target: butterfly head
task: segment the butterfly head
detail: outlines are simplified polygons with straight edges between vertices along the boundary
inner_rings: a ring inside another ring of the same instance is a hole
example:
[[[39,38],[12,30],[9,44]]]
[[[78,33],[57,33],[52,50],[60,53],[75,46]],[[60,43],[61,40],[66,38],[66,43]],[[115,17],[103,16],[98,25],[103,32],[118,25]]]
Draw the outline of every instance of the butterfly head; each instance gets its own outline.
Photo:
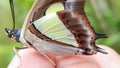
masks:
[[[18,42],[19,42],[20,34],[20,30],[16,29],[12,30],[8,28],[5,28],[5,30],[9,38],[11,38],[17,41]]]

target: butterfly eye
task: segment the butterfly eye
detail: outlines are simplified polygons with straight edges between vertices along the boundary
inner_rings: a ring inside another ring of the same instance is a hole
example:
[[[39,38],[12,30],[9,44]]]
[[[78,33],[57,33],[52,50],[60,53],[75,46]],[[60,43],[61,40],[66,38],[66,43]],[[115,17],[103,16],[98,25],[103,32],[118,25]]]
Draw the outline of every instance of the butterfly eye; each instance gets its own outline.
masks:
[[[11,30],[7,28],[5,28],[6,33],[7,33],[9,38],[12,38],[13,36],[12,30]]]

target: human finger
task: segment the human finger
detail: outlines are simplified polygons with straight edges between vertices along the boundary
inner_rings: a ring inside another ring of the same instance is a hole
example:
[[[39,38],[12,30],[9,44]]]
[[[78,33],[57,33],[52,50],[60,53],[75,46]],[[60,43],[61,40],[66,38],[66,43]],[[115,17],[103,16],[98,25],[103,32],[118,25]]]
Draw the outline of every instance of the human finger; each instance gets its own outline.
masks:
[[[54,68],[54,65],[46,58],[41,54],[36,51],[36,50],[32,48],[27,48],[29,49],[25,49],[21,50],[18,52],[19,56],[20,57],[16,56],[14,58],[9,65],[8,68],[16,68],[14,67],[18,68],[15,66],[18,66],[20,68]]]
[[[120,58],[118,54],[113,50],[110,48],[106,47],[101,47],[106,49],[105,50],[109,53],[108,54],[104,54],[98,53],[95,55],[86,56],[84,55],[70,56],[60,56],[56,57],[57,67],[60,68],[119,68],[120,62]]]

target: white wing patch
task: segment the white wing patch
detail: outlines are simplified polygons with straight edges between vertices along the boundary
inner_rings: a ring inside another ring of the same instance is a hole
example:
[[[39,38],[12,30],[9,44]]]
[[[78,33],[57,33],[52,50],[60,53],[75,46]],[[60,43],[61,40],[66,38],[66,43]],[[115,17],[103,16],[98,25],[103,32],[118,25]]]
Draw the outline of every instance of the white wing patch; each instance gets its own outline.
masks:
[[[65,26],[59,18],[56,13],[51,13],[53,14],[48,14],[45,16],[39,19],[34,22],[35,27],[43,34],[54,40],[58,40],[57,41],[72,45],[76,46],[77,48],[79,46],[76,41],[73,35]]]

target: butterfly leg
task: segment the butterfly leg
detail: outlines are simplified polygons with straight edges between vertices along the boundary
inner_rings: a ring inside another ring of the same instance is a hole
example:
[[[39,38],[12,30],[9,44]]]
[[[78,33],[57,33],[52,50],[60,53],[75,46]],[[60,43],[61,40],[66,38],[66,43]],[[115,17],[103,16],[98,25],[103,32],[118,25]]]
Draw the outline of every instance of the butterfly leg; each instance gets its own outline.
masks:
[[[108,54],[105,50],[97,46],[95,46],[96,51],[104,54]]]
[[[20,47],[22,48],[18,47],[15,47],[13,48],[16,53],[20,50],[29,48],[27,47]]]
[[[105,50],[95,45],[93,48],[94,49],[86,48],[82,48],[83,50],[83,54],[88,55],[96,54],[98,52],[105,54],[108,54]]]

